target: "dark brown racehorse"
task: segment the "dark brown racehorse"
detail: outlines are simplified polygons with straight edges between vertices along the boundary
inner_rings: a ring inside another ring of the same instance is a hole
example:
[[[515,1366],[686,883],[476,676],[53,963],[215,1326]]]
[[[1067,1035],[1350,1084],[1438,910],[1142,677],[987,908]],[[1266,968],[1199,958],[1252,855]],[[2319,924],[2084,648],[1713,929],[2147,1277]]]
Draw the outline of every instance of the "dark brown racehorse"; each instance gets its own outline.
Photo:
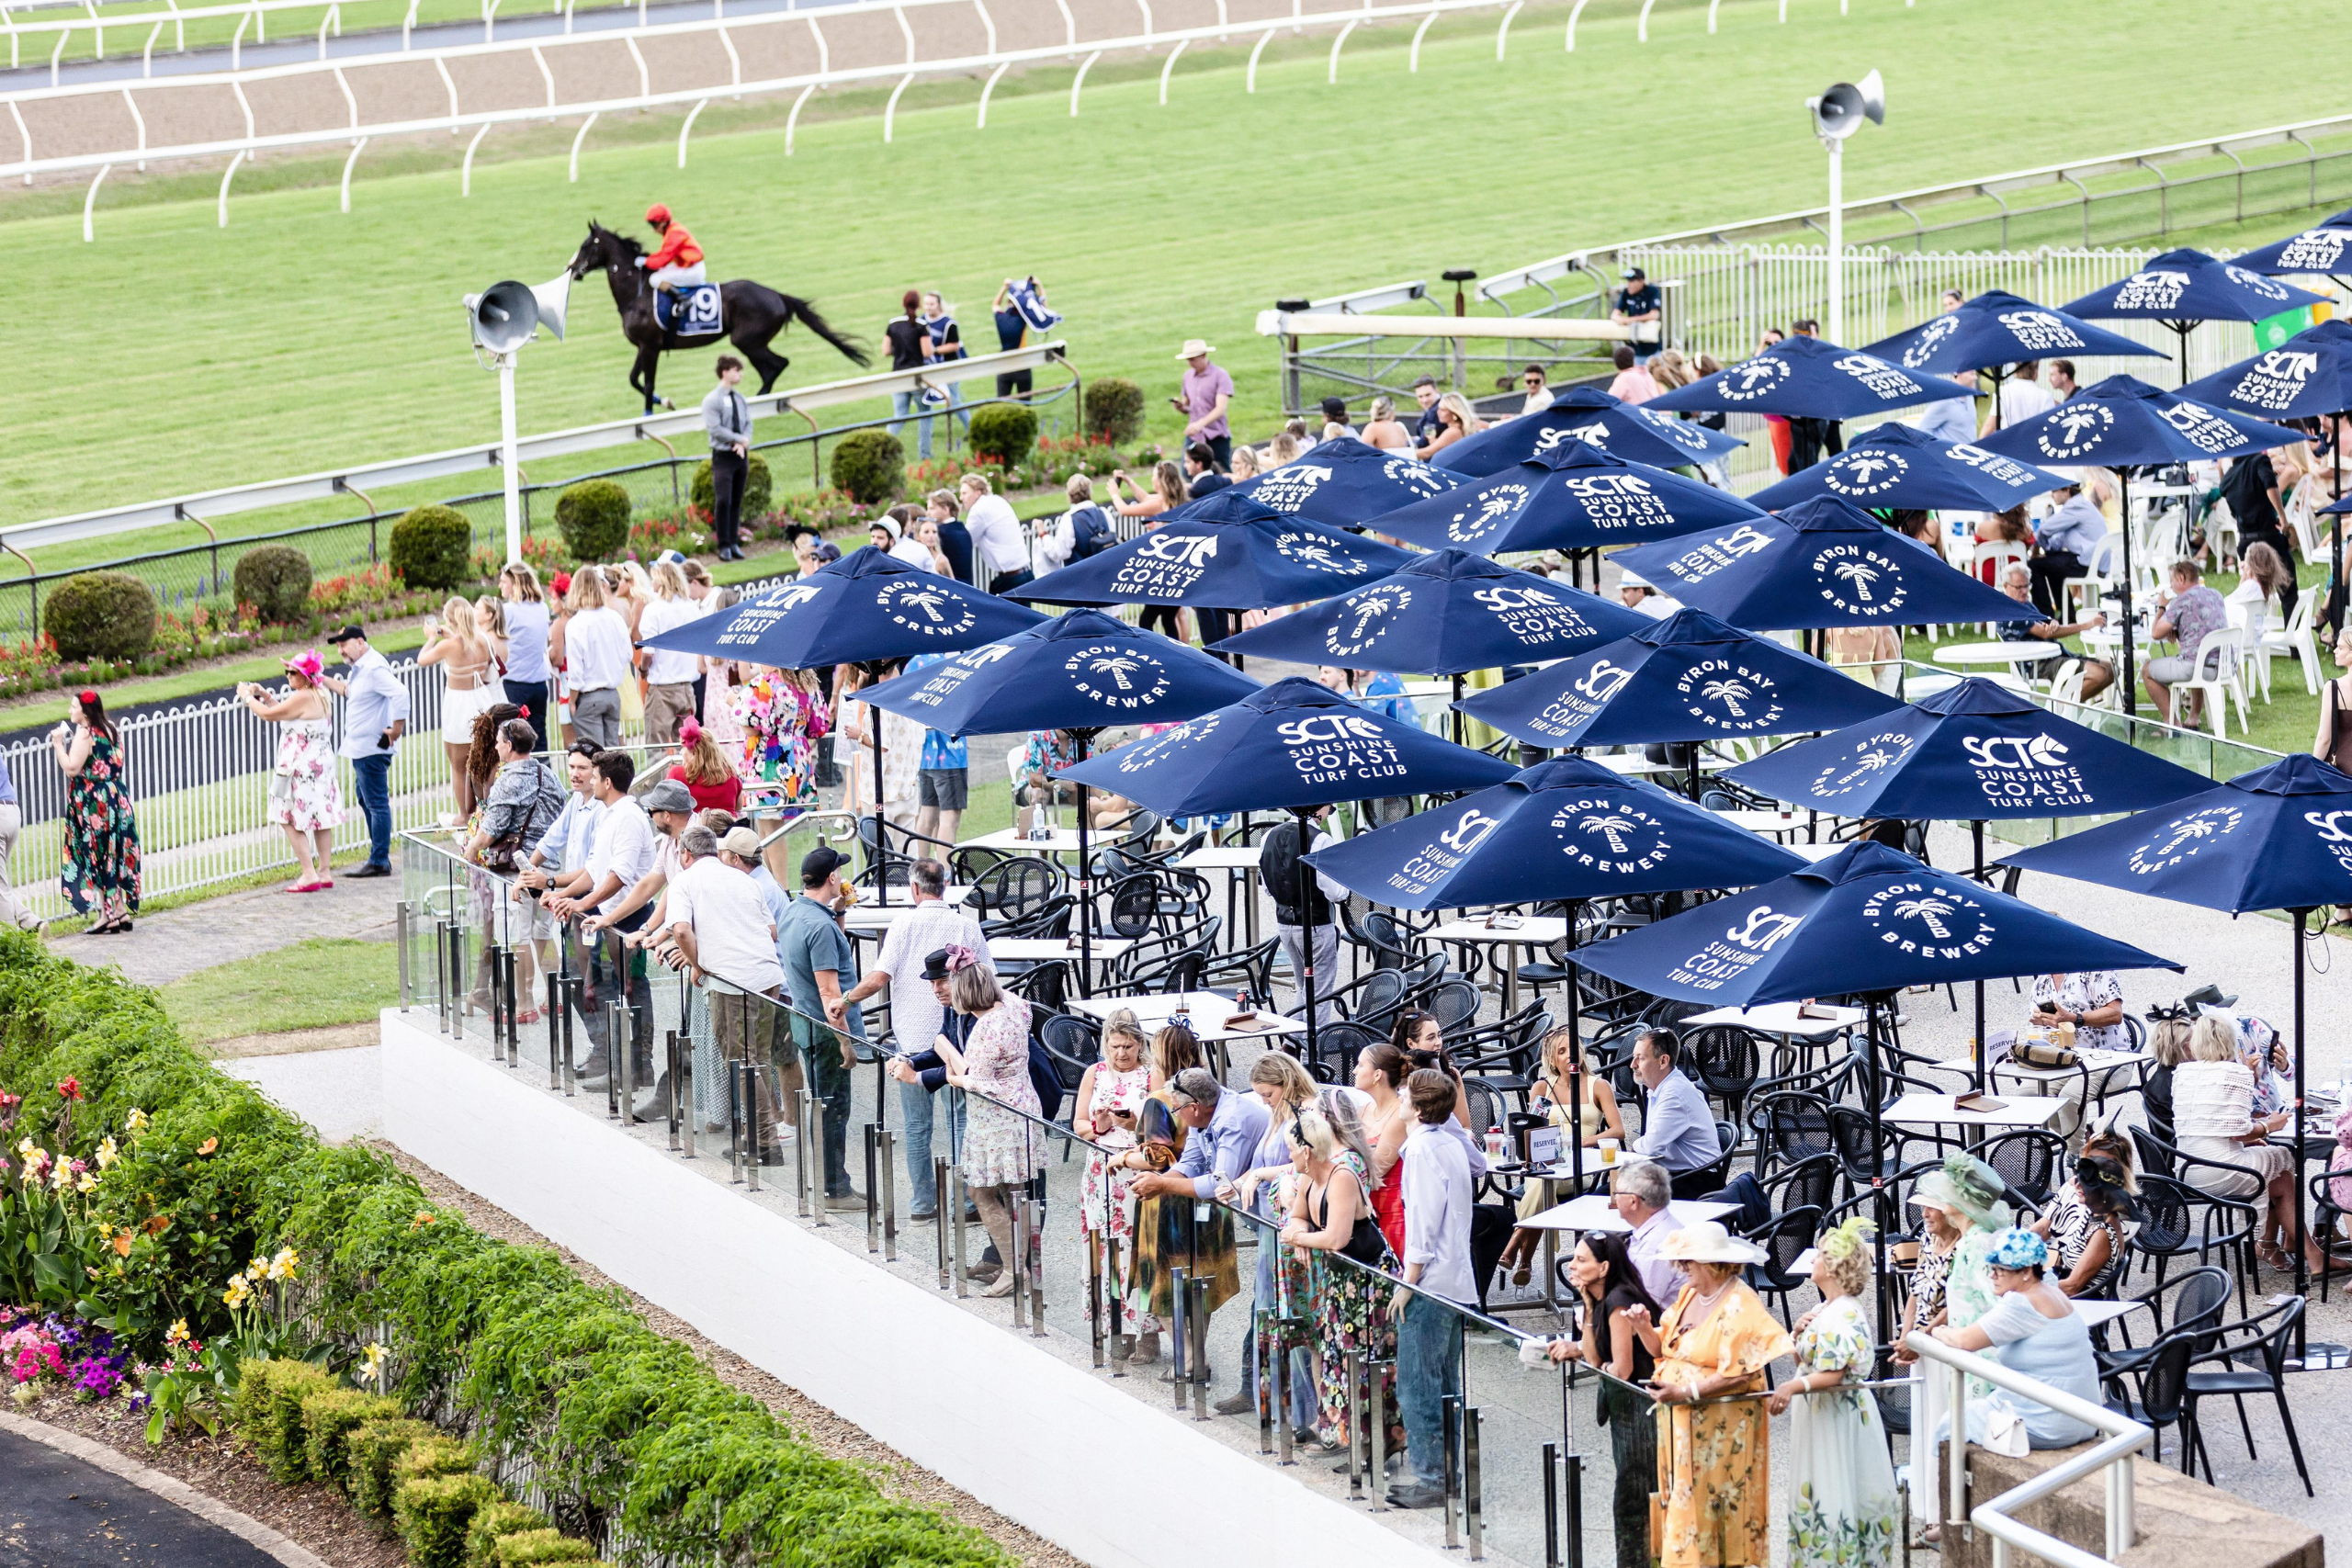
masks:
[[[643,395],[645,412],[651,413],[659,401],[654,384],[659,355],[668,350],[699,348],[716,342],[720,333],[680,334],[657,325],[653,292],[637,261],[646,253],[638,242],[590,220],[587,236],[570,265],[570,276],[576,281],[599,269],[606,274],[626,336],[638,350],[629,385]],[[759,392],[769,392],[790,361],[769,349],[770,341],[797,319],[861,367],[871,361],[859,344],[834,332],[808,301],[750,280],[737,279],[720,285],[726,334],[759,376]]]

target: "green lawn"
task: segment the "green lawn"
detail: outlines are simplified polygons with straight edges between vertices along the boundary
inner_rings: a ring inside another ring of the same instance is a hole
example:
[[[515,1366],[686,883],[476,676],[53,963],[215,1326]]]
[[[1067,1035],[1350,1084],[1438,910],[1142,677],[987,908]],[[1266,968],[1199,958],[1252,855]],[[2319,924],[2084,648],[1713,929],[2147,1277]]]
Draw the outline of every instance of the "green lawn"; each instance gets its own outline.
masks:
[[[367,1021],[398,1000],[398,953],[395,943],[313,938],[286,949],[200,970],[162,987],[162,996],[172,1020],[198,1044],[251,1034],[281,1032]]]
[[[1188,51],[1161,110],[1154,60],[1097,69],[1072,124],[1064,72],[1041,71],[995,101],[987,132],[973,130],[977,83],[910,89],[887,147],[871,115],[805,122],[786,161],[773,103],[707,117],[684,172],[658,116],[597,126],[571,186],[560,156],[479,165],[471,201],[458,197],[457,145],[397,154],[437,167],[356,184],[347,218],[331,185],[271,190],[266,164],[216,228],[209,172],[185,176],[187,198],[151,203],[110,182],[97,207],[96,245],[78,243],[78,192],[12,195],[5,231],[19,254],[70,257],[78,297],[107,300],[103,342],[142,351],[96,354],[86,310],[14,312],[0,342],[27,381],[0,463],[0,523],[475,442],[496,434],[496,390],[466,350],[458,297],[500,276],[545,279],[569,257],[590,214],[628,221],[658,197],[688,216],[722,276],[748,275],[818,299],[834,321],[873,341],[906,285],[941,286],[977,337],[999,279],[1032,269],[1047,281],[1080,367],[1142,377],[1156,404],[1174,385],[1178,340],[1207,335],[1239,382],[1238,423],[1261,431],[1277,405],[1272,344],[1252,335],[1253,312],[1280,298],[1521,263],[1571,247],[1817,202],[1824,173],[1801,100],[1830,79],[1880,67],[1891,85],[1890,120],[1850,144],[1846,185],[1859,195],[2242,129],[2335,107],[2244,91],[2352,14],[2352,0],[2214,9],[2180,0],[1983,1],[1968,6],[1797,0],[1781,27],[1774,0],[1730,0],[1711,39],[1698,3],[1659,6],[1647,48],[1635,45],[1630,0],[1584,16],[1573,56],[1560,49],[1564,6],[1524,12],[1498,64],[1491,16],[1433,28],[1417,75],[1405,72],[1405,26],[1358,29],[1329,86],[1324,39],[1283,40],[1245,97],[1238,49]],[[547,429],[632,413],[625,347],[594,284],[577,294],[572,341],[534,347],[520,377],[523,427]],[[791,378],[832,377],[849,367],[796,332]],[[699,393],[701,365],[672,365],[671,390]]]

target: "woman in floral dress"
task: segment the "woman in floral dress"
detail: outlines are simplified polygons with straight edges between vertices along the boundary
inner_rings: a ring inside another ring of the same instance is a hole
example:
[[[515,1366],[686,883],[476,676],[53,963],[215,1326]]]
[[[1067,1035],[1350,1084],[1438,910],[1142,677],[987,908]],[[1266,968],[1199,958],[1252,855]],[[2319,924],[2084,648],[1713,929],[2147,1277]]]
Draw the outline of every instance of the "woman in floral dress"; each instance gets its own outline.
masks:
[[[1348,1431],[1347,1368],[1351,1355],[1379,1356],[1395,1342],[1388,1331],[1377,1269],[1387,1257],[1372,1206],[1371,1159],[1359,1122],[1343,1130],[1329,1112],[1353,1104],[1332,1093],[1294,1118],[1290,1132],[1291,1151],[1299,1174],[1283,1238],[1307,1252],[1316,1358],[1317,1440],[1325,1450],[1337,1450]],[[1381,1407],[1395,1408],[1385,1392]]]
[[[957,1062],[948,1066],[947,1082],[967,1091],[967,1130],[962,1147],[962,1174],[1004,1268],[997,1280],[982,1291],[984,1297],[1011,1295],[1025,1273],[1013,1246],[1012,1205],[1043,1168],[1045,1139],[1040,1134],[1041,1106],[1027,1070],[1031,1013],[1027,1001],[1001,991],[993,970],[967,947],[947,948],[951,1004],[972,1021]]]
[[[1851,1385],[1868,1380],[1873,1369],[1873,1339],[1860,1303],[1872,1281],[1869,1221],[1858,1215],[1821,1237],[1812,1276],[1823,1303],[1798,1323],[1794,1342],[1797,1374],[1774,1391],[1767,1404],[1774,1416],[1794,1410],[1791,1430],[1792,1493],[1787,1527],[1790,1568],[1888,1568],[1897,1552],[1898,1497],[1883,1416],[1871,1390]]]
[[[235,694],[254,715],[280,728],[269,794],[269,819],[284,829],[298,863],[298,874],[285,891],[298,895],[332,888],[331,852],[334,830],[344,820],[326,695],[320,686],[322,660],[316,649],[307,649],[283,662],[288,677],[287,692],[273,697],[256,683],[240,682]]]
[[[50,739],[54,759],[68,780],[63,851],[59,873],[62,890],[75,910],[86,914],[96,910],[101,918],[87,929],[92,935],[130,932],[140,903],[141,854],[133,801],[128,788],[119,738],[96,690],[83,690],[69,702],[69,719],[51,729]]]
[[[1133,1013],[1122,1009],[1104,1026],[1102,1059],[1089,1066],[1079,1089],[1073,1120],[1093,1145],[1084,1171],[1080,1207],[1081,1235],[1101,1234],[1123,1247],[1131,1247],[1133,1235],[1132,1172],[1111,1165],[1112,1155],[1135,1147],[1142,1104],[1149,1091],[1150,1070],[1144,1061],[1146,1041]]]

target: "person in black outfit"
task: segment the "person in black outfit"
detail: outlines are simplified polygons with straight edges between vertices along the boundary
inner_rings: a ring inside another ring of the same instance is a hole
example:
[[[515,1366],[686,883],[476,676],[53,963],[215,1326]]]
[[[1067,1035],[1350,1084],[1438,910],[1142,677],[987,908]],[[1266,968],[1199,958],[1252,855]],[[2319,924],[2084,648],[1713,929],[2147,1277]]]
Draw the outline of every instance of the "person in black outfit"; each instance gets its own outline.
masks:
[[[1792,476],[1827,457],[1840,455],[1844,449],[1841,422],[1797,416],[1787,420],[1792,440],[1788,473]],[[1792,322],[1792,330],[1800,336],[1818,338],[1818,322],[1811,319],[1800,319]]]
[[[1009,352],[1023,346],[1027,325],[1026,319],[1012,301],[1012,280],[1007,279],[993,301],[992,312],[1001,351]],[[1023,370],[1000,373],[996,378],[996,394],[999,398],[1017,397],[1025,402],[1033,392],[1033,371]],[[1045,294],[1041,286],[1036,297],[1042,301]]]
[[[941,550],[947,558],[951,572],[958,581],[969,584],[973,582],[973,547],[969,531],[958,513],[956,497],[952,490],[933,490],[926,499],[926,514],[937,525]]]
[[[1184,454],[1184,471],[1187,482],[1186,490],[1189,500],[1198,501],[1235,483],[1229,477],[1216,470],[1214,452],[1204,441],[1196,440],[1185,446]]]
[[[1647,325],[1662,332],[1663,293],[1648,281],[1642,267],[1633,266],[1625,269],[1623,275],[1624,286],[1618,293],[1611,319],[1619,323],[1631,326]],[[1661,344],[1658,337],[1633,344],[1637,362],[1645,362],[1656,355]]]
[[[2242,559],[2246,548],[2256,543],[2267,544],[2287,570],[2276,590],[2282,617],[2292,615],[2300,592],[2291,569],[2295,557],[2281,520],[2281,492],[2273,462],[2266,451],[2237,457],[2223,478],[2220,492],[2238,524],[2238,544]]]
[[[745,367],[734,355],[720,355],[717,361],[718,384],[703,401],[702,410],[709,445],[712,488],[712,523],[718,555],[721,560],[740,559],[740,507],[748,474],[748,446],[752,431],[747,403],[737,389]]]
[[[1655,1363],[1634,1327],[1637,1320],[1655,1325],[1665,1315],[1631,1263],[1625,1235],[1594,1231],[1580,1240],[1567,1267],[1581,1322],[1579,1336],[1556,1337],[1547,1348],[1551,1361],[1579,1361],[1608,1373],[1598,1392],[1597,1415],[1610,1427],[1616,1480],[1611,1501],[1618,1568],[1649,1568],[1650,1492],[1656,1482],[1656,1428],[1649,1400],[1623,1385],[1644,1383],[1654,1374]]]
[[[1304,854],[1331,846],[1335,840],[1320,825],[1330,807],[1316,807],[1308,818],[1317,826],[1312,840],[1302,842],[1301,820],[1294,814],[1276,825],[1263,839],[1261,870],[1262,881],[1275,906],[1277,932],[1295,975],[1300,974],[1309,932],[1317,995],[1315,1019],[1317,1024],[1338,1021],[1338,1010],[1329,999],[1338,984],[1338,937],[1334,904],[1347,896],[1344,890],[1303,862]]]
[[[1411,389],[1421,411],[1413,426],[1413,436],[1416,446],[1426,446],[1434,436],[1442,431],[1443,424],[1440,405],[1442,391],[1434,378],[1425,374],[1416,379]]]

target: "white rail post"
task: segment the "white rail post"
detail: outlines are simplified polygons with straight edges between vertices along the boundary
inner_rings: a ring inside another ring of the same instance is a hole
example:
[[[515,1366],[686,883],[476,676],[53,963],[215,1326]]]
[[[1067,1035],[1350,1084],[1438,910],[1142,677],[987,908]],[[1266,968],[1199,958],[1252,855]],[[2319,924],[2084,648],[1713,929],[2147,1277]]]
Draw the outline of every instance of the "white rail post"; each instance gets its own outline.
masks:
[[[347,215],[351,211],[350,196],[352,174],[357,159],[368,142],[368,138],[362,137],[356,140],[346,159],[342,173],[340,186],[340,210]]]
[[[697,100],[685,118],[680,130],[677,150],[677,168],[684,169],[686,165],[688,139],[696,118],[710,100],[707,97]]]
[[[989,103],[994,87],[1012,63],[1008,61],[1000,62],[990,73],[984,85],[978,106],[978,130],[985,130]],[[1165,72],[1163,72],[1162,102],[1165,103]]]
[[[800,93],[796,98],[788,116],[786,130],[785,152],[787,157],[793,154],[797,123],[802,109],[810,96],[816,88],[816,83],[804,85]]]
[[[1257,72],[1260,59],[1264,50],[1272,39],[1277,29],[1269,29],[1261,37],[1249,56],[1245,82],[1245,94],[1254,94]]]
[[[579,166],[582,145],[590,130],[599,118],[599,111],[591,111],[579,129],[571,143],[568,183],[577,184],[579,175]],[[520,559],[519,555],[510,554],[510,559]],[[510,419],[510,437],[511,441],[511,423]],[[505,374],[511,375],[511,370]]]
[[[477,130],[473,137],[469,141],[461,166],[461,197],[470,197],[470,175],[476,151],[491,127],[491,122],[485,121]]]
[[[1073,80],[1070,97],[1069,118],[1077,118],[1079,113],[1080,96],[1086,74],[1093,63],[1101,58],[1102,51],[1095,51],[1081,63]]]
[[[1347,22],[1334,38],[1329,54],[1327,71],[1327,85],[1337,85],[1337,70],[1342,47],[1348,37],[1358,25],[1361,18],[1355,18]]]
[[[900,96],[914,79],[914,73],[909,73],[895,85],[887,101],[884,126],[884,140],[887,145],[893,141],[895,114]]]
[[[247,156],[245,150],[240,149],[235,153],[224,173],[219,190],[217,201],[217,226],[225,230],[228,222],[228,196],[232,177]]]
[[[1524,4],[1524,0],[1513,0],[1505,13],[1498,27],[1496,42],[1496,57],[1498,62],[1505,60],[1508,33],[1510,24]]]
[[[98,189],[112,166],[109,163],[101,166],[86,191],[83,214],[82,235],[85,243],[94,243],[93,210]]]
[[[1169,85],[1171,73],[1177,60],[1182,54],[1190,39],[1179,39],[1164,62],[1159,84],[1159,104],[1164,107],[1168,101]],[[997,69],[1000,74],[1004,67],[1001,66]]]

